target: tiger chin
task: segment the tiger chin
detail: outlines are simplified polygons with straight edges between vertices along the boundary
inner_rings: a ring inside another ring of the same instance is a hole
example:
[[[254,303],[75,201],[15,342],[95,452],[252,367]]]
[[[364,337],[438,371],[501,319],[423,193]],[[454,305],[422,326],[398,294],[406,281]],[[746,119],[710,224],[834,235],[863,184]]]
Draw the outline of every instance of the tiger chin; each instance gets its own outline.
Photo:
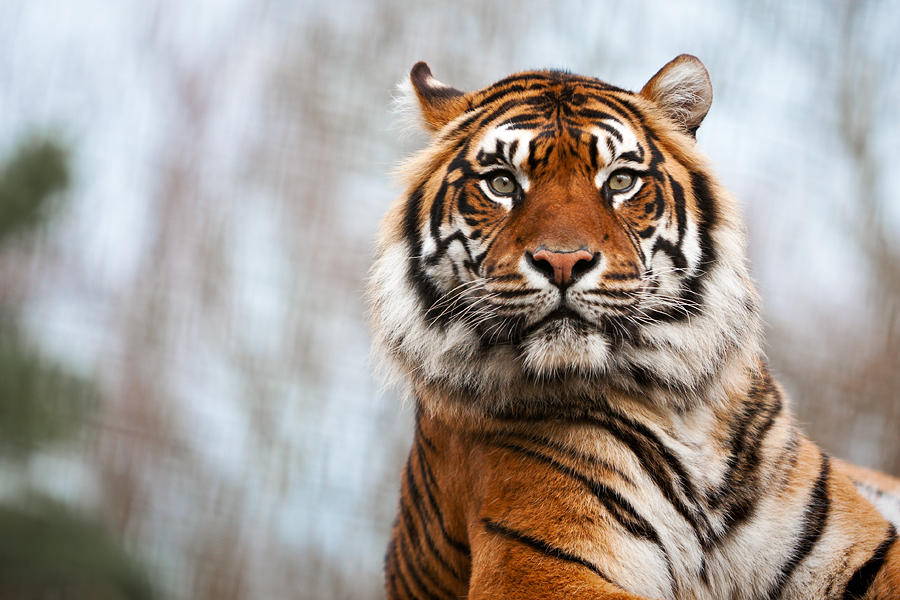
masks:
[[[388,373],[409,391],[416,404],[415,436],[401,481],[401,501],[384,564],[388,598],[804,599],[813,598],[900,598],[900,480],[831,459],[801,433],[791,415],[787,398],[770,373],[763,356],[758,297],[747,269],[744,231],[734,198],[719,184],[694,138],[712,102],[711,78],[698,58],[683,54],[664,66],[635,94],[594,78],[556,71],[520,72],[478,91],[463,92],[436,80],[425,63],[416,63],[401,91],[401,107],[417,116],[431,139],[427,147],[400,167],[406,193],[393,204],[384,221],[368,288],[375,354]]]

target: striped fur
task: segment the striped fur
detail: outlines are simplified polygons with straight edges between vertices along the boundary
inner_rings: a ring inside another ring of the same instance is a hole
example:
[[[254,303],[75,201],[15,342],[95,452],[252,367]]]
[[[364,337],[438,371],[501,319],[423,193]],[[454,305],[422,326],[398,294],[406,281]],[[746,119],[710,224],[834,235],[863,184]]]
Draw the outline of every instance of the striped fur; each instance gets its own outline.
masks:
[[[734,199],[717,183],[693,139],[713,97],[706,70],[697,59],[683,54],[658,72],[638,94],[589,78],[545,70],[516,74],[482,90],[465,94],[435,80],[423,62],[414,66],[408,91],[433,139],[429,146],[401,169],[408,190],[387,215],[369,287],[376,352],[389,373],[408,386],[417,404],[416,432],[402,480],[400,509],[385,562],[388,598],[664,598],[669,599],[900,598],[900,543],[895,543],[900,482],[829,458],[797,429],[782,391],[769,373],[762,354],[757,297],[745,263],[744,236]],[[579,253],[569,278],[561,278],[542,252]],[[499,173],[515,182],[514,191],[502,194],[491,182]],[[625,173],[629,188],[613,189],[612,179]]]

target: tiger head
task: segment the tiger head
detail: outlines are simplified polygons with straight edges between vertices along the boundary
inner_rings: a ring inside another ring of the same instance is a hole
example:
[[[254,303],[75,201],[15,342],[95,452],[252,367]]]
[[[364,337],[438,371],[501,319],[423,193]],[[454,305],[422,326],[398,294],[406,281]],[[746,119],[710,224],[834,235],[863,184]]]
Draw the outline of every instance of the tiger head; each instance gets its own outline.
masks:
[[[429,387],[491,414],[581,404],[611,390],[644,394],[648,399],[682,406],[699,397],[731,365],[738,365],[759,353],[757,299],[745,265],[744,239],[734,200],[717,184],[696,146],[695,133],[711,105],[712,89],[706,68],[694,56],[681,55],[664,67],[636,94],[594,79],[557,71],[531,71],[513,75],[481,90],[464,93],[436,80],[424,62],[413,66],[406,92],[432,137],[428,147],[400,168],[408,191],[391,208],[384,223],[369,288],[377,354],[386,356],[418,388]]]

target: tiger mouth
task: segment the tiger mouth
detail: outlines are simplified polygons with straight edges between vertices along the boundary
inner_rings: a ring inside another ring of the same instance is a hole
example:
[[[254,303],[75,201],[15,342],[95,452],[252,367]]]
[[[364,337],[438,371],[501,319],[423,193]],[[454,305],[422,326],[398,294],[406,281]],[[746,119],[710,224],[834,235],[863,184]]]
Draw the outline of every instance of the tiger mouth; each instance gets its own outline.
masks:
[[[534,330],[551,323],[555,321],[570,320],[577,322],[589,323],[583,317],[566,305],[561,305],[531,326],[528,330]]]
[[[536,322],[526,328],[523,332],[523,338],[539,330],[556,326],[569,325],[574,327],[580,332],[586,332],[597,327],[589,321],[572,309],[565,305],[562,305],[557,308]]]
[[[611,313],[600,315],[596,321],[581,314],[575,309],[564,303],[531,324],[527,323],[525,316],[521,316],[504,329],[489,325],[478,333],[482,344],[487,347],[512,345],[516,346],[538,340],[545,344],[555,345],[558,343],[564,346],[578,340],[585,340],[599,334],[613,347],[619,346],[635,336],[635,324],[627,318],[623,318],[621,314]]]
[[[482,342],[489,346],[512,344],[519,344],[538,332],[542,335],[553,335],[554,331],[566,328],[577,334],[586,334],[597,329],[596,325],[592,323],[567,306],[561,305],[536,321],[529,324],[526,315],[521,315],[509,322],[507,326],[498,328],[496,324],[488,323],[479,328]]]

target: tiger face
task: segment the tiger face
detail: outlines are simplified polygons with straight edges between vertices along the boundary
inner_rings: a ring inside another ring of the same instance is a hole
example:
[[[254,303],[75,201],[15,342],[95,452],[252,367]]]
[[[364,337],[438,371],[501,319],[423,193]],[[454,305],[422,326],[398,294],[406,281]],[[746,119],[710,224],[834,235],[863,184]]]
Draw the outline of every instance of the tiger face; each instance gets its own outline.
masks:
[[[428,148],[404,166],[409,189],[388,214],[370,286],[377,349],[390,356],[417,383],[436,385],[496,410],[558,399],[570,403],[609,387],[642,392],[662,400],[702,395],[703,384],[721,371],[732,355],[756,351],[756,299],[744,265],[743,238],[731,198],[718,187],[696,148],[694,135],[709,107],[712,94],[707,71],[696,58],[682,55],[661,69],[637,95],[593,79],[551,70],[515,74],[478,92],[462,93],[435,80],[425,62],[412,69],[409,86],[433,139]]]

